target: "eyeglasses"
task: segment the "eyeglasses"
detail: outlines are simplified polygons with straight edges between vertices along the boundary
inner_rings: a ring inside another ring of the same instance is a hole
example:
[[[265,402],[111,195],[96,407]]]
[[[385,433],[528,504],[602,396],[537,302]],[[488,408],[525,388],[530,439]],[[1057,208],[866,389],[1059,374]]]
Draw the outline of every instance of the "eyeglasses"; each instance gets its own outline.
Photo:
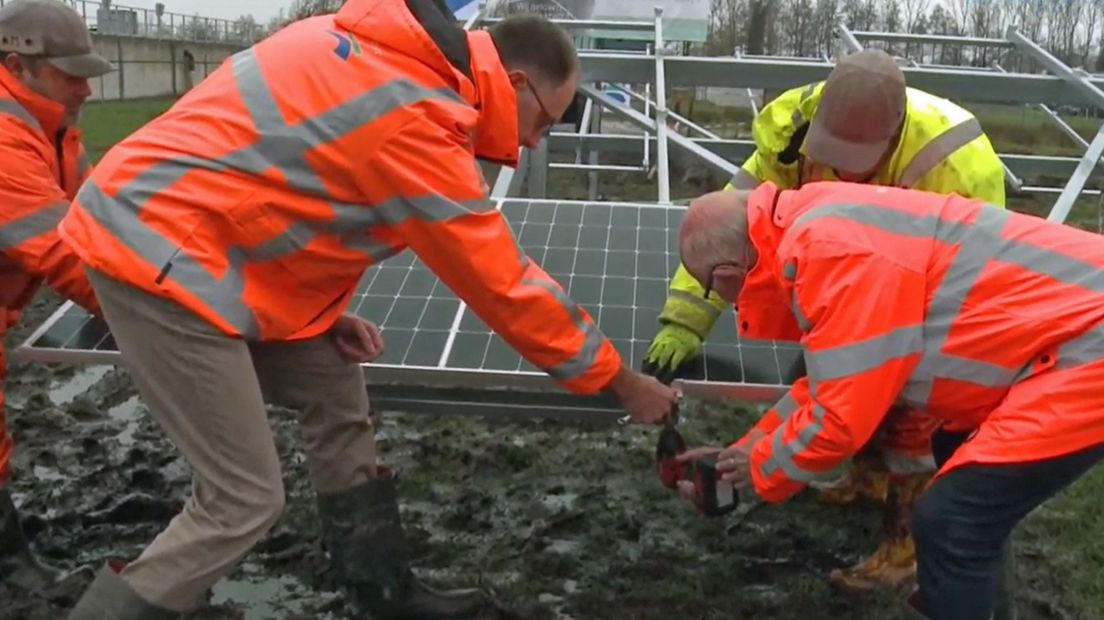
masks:
[[[536,100],[543,114],[547,120],[544,124],[544,128],[543,132],[547,134],[558,119],[558,118],[550,113],[530,80],[526,76],[526,84]]]

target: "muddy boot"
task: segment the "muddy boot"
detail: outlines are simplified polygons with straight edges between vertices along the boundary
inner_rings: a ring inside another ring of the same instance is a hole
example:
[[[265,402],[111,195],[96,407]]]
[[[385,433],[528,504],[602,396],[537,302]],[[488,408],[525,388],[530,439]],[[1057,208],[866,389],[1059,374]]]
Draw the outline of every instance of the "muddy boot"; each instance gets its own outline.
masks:
[[[924,489],[931,474],[921,474],[892,478],[889,483],[888,497],[883,517],[884,532],[882,541],[875,552],[854,566],[847,569],[836,569],[830,575],[830,581],[841,588],[855,592],[866,591],[882,587],[894,588],[914,581],[916,572],[915,546],[908,525],[914,503]]]
[[[110,566],[105,565],[96,575],[95,579],[68,615],[66,620],[173,620],[180,617],[179,613],[153,605],[140,597],[120,575]]]
[[[487,593],[476,589],[434,591],[419,581],[411,571],[409,554],[399,514],[393,476],[385,468],[379,467],[379,476],[362,485],[341,493],[320,494],[318,499],[323,539],[337,573],[359,613],[369,612],[373,620],[419,620],[474,619],[479,614],[499,608]]]
[[[17,512],[9,491],[5,488],[0,488],[0,582],[28,591],[45,598],[62,598],[78,586],[81,577],[88,577],[92,569],[85,567],[71,573],[67,573],[39,561],[32,553],[21,526]]]

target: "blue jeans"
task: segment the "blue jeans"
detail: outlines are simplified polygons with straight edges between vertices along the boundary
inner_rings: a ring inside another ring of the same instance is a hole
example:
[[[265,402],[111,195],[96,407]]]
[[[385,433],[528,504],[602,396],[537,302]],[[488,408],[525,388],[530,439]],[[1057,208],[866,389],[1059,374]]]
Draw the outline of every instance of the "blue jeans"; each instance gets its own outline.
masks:
[[[932,620],[988,620],[993,616],[1003,555],[1010,549],[1008,542],[1014,527],[1035,508],[1083,475],[1104,457],[1104,443],[1091,448],[1059,457],[1032,462],[995,465],[972,464],[960,467],[939,478],[917,501],[912,512],[912,530],[916,546],[919,611]],[[933,456],[941,467],[965,440],[966,434],[937,431],[932,440]]]

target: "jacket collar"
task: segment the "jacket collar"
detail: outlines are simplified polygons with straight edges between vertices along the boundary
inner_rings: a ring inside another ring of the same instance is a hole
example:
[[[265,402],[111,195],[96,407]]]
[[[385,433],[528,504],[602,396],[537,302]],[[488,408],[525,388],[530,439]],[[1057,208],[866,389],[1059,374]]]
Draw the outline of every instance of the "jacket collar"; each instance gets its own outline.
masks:
[[[10,97],[35,119],[46,138],[50,138],[56,135],[61,128],[65,113],[64,106],[35,92],[21,82],[4,67],[0,67],[0,87],[8,97]]]
[[[781,192],[773,183],[767,182],[760,185],[748,196],[748,222],[749,238],[758,255],[756,263],[748,273],[737,300],[738,333],[742,337],[753,339],[794,341],[800,339],[801,331],[791,309],[792,296],[785,284],[777,258],[782,237],[793,216],[789,204],[793,192]]]
[[[517,165],[520,138],[518,125],[517,94],[501,61],[490,34],[485,31],[473,31],[468,34],[475,85],[474,100],[468,99],[479,113],[474,139],[474,148],[476,156],[487,161],[513,167]]]

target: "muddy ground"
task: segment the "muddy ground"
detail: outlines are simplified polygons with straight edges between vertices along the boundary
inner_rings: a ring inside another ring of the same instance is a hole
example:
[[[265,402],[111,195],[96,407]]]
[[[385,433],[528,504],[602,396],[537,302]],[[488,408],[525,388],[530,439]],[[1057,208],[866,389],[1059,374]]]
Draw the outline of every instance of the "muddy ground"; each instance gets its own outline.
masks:
[[[831,569],[850,564],[873,548],[879,513],[869,504],[844,508],[820,506],[808,493],[785,506],[760,509],[729,532],[730,519],[701,517],[660,486],[651,468],[655,430],[582,428],[546,422],[506,425],[467,417],[383,412],[380,445],[386,462],[400,471],[404,516],[425,577],[443,584],[485,582],[527,618],[635,620],[749,618],[906,619],[895,593],[851,596],[833,591],[824,578]],[[117,369],[15,364],[8,382],[9,424],[18,444],[13,485],[35,548],[57,566],[99,565],[108,557],[133,558],[178,509],[189,491],[189,470],[149,419],[125,373]],[[196,619],[339,619],[348,617],[319,548],[314,509],[290,412],[272,411],[289,494],[286,516],[232,575],[213,590],[210,604],[188,617]],[[1072,606],[1067,588],[1051,575],[1044,538],[1035,534],[1019,544],[1022,620],[1100,617]],[[751,422],[751,415],[720,406],[691,406],[683,422],[690,442],[730,439]],[[49,605],[0,588],[0,619],[64,619],[66,604]],[[45,293],[7,341],[13,347],[57,305],[55,297]]]

